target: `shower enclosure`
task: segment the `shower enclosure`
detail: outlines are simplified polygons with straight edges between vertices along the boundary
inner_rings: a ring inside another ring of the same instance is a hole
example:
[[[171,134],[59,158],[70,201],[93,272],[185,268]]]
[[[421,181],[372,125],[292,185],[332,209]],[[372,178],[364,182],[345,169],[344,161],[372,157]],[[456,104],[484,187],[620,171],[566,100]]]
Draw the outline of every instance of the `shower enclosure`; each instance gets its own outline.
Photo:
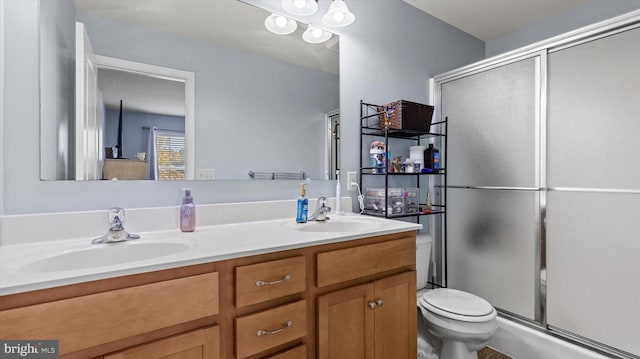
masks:
[[[432,83],[437,117],[449,120],[446,160],[448,170],[446,244],[446,286],[475,293],[489,300],[504,316],[531,324],[551,333],[617,357],[637,358],[640,354],[640,194],[640,13],[638,11],[435,77]]]

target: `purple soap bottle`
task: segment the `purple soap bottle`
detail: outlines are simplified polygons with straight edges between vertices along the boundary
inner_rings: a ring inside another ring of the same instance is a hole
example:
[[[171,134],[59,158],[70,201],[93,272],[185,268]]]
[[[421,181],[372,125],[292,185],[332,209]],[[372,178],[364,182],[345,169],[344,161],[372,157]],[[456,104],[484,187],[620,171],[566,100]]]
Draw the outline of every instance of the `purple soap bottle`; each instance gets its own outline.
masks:
[[[195,205],[193,201],[193,197],[191,195],[191,188],[187,188],[183,190],[185,191],[180,208],[180,228],[182,232],[193,232],[195,229],[196,214],[195,211]]]

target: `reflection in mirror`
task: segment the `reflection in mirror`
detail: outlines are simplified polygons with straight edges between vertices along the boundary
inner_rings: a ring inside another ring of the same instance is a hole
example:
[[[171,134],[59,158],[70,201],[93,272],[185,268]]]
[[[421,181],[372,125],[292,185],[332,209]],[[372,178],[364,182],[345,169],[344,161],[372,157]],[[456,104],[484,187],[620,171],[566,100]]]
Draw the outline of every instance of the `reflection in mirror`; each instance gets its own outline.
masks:
[[[184,136],[187,178],[204,179],[249,179],[248,172],[304,172],[307,178],[318,179],[334,178],[336,166],[336,142],[325,134],[333,122],[330,115],[339,108],[338,37],[327,43],[312,45],[301,40],[302,24],[294,35],[278,36],[264,29],[264,19],[271,13],[235,0],[146,1],[128,0],[59,0],[41,2],[41,178],[47,180],[85,178],[77,173],[77,137],[90,133],[75,120],[79,113],[89,111],[75,101],[75,54],[80,46],[75,41],[75,21],[82,23],[91,42],[95,58],[109,58],[182,71],[194,75],[193,124],[191,134],[187,121]],[[111,120],[119,116],[119,100],[123,100],[123,136],[121,156],[135,162],[137,153],[145,152],[145,163],[153,159],[149,134],[154,127],[167,130],[174,129],[139,120],[146,113],[180,116],[159,110],[149,111],[133,107],[134,100],[122,94],[116,96],[116,105],[108,101],[102,89],[103,98],[94,108],[104,107],[104,124],[93,142],[97,159],[103,165],[94,170],[93,178],[104,179],[104,164],[109,160],[106,148],[117,147],[117,121]],[[98,88],[103,88],[105,66],[96,69]],[[112,85],[121,84],[120,77],[106,81]],[[145,178],[151,178],[148,167]],[[137,94],[152,92],[144,89]]]
[[[194,73],[85,53],[76,55],[76,59],[85,58],[84,63],[76,60],[76,89],[83,89],[76,92],[76,179],[150,179],[154,180],[193,179],[193,141],[185,141],[185,137],[193,138]],[[77,27],[82,31],[82,23]]]
[[[329,179],[338,179],[340,167],[340,115],[339,111],[333,111],[327,115],[328,137],[327,143],[328,145],[328,157]]]

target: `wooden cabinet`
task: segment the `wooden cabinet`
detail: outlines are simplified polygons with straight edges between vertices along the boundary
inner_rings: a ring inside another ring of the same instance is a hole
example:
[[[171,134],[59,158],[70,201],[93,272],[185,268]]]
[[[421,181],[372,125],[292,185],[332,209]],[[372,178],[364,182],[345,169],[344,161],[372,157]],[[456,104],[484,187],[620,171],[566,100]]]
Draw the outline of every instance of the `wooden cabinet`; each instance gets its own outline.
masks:
[[[46,338],[59,340],[59,349],[62,354],[78,351],[158,330],[218,314],[218,273],[207,273],[199,275],[140,285],[16,308],[0,311],[0,338]]]
[[[306,263],[304,255],[280,260],[264,262],[243,266],[235,267],[235,303],[238,308],[301,292],[306,289]]]
[[[236,343],[236,354],[238,358],[244,358],[295,340],[305,336],[307,333],[307,302],[304,300],[281,306],[257,313],[241,317],[235,319]]]
[[[114,179],[123,180],[141,180],[148,179],[147,172],[147,162],[138,160],[118,159],[105,159],[103,169],[103,179],[110,180]]]
[[[317,352],[320,359],[348,358],[377,359],[415,359],[417,355],[417,325],[415,251],[415,236],[408,237],[322,252],[317,255],[317,287],[343,288],[318,296],[318,315]]]
[[[387,359],[416,358],[417,354],[417,308],[416,271],[410,271],[402,274],[381,279],[373,283],[374,287],[374,295],[377,305],[374,310],[375,316],[375,359]]]
[[[318,297],[318,358],[323,359],[404,359],[417,358],[416,315],[416,283],[415,270],[380,279],[366,284],[351,287],[322,295]]]
[[[38,338],[59,340],[60,359],[91,358],[121,359],[152,358],[187,359],[256,359],[373,358],[416,359],[415,232],[404,232],[295,249],[76,284],[0,297],[0,338]]]
[[[317,277],[318,287],[322,287],[363,277],[374,275],[388,271],[409,266],[415,263],[416,247],[415,240],[394,240],[319,253],[317,257]]]
[[[299,300],[295,302],[278,306],[268,305],[267,309],[257,312],[253,312],[234,318],[235,336],[235,354],[238,359],[245,358],[291,343],[307,335],[307,319],[308,313],[306,300]],[[298,255],[293,257],[238,266],[234,268],[235,306],[239,308],[267,303],[273,300],[281,300],[285,297],[303,292],[307,290],[306,261],[305,255]]]
[[[302,345],[294,348],[278,354],[264,358],[265,359],[306,359],[307,357],[307,347],[306,345]]]
[[[124,350],[116,353],[105,355],[103,359],[207,359],[220,359],[219,346],[220,336],[219,327],[215,326],[170,337]]]
[[[359,285],[320,296],[318,300],[318,358],[323,359],[346,359],[373,358],[374,311],[368,306],[368,302],[374,299],[373,285]]]

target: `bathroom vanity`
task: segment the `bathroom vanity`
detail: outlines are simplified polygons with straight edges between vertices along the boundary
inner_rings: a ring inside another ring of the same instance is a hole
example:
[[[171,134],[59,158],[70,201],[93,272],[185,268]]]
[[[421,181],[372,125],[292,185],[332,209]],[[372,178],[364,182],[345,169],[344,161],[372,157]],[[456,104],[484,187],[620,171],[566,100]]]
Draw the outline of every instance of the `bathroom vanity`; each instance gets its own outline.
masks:
[[[42,288],[6,294],[0,297],[0,339],[59,339],[60,358],[323,358],[416,358],[416,316],[415,237],[418,224],[356,216],[344,216],[356,226],[348,232],[337,217],[333,224],[313,223],[296,226],[282,220],[247,223],[235,226],[214,226],[198,229],[195,246],[179,255],[139,262],[148,264],[117,269],[108,278],[89,280],[85,270],[67,270],[66,274],[85,273],[74,279],[63,279],[64,271],[47,284],[30,283],[26,288]],[[253,232],[253,245],[243,237]],[[27,281],[35,275],[22,274]],[[10,263],[2,272],[12,271]],[[220,236],[227,233],[224,245]],[[62,285],[66,280],[77,283]],[[360,218],[365,225],[357,226]]]

